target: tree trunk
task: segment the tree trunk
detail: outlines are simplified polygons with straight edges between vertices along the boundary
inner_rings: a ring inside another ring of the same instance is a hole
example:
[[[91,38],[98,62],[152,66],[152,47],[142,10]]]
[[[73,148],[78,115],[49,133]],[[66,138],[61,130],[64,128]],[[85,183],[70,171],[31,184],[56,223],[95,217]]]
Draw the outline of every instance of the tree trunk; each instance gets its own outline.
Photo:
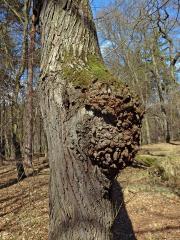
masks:
[[[14,149],[16,164],[17,173],[17,177],[18,181],[20,181],[24,179],[25,177],[26,179],[26,173],[25,175],[24,167],[22,161],[22,156],[20,144],[17,140],[17,137],[15,133],[13,133],[13,138],[12,138]]]
[[[3,160],[5,156],[5,131],[4,127],[5,121],[5,100],[4,102],[3,100],[2,105],[0,105],[0,128],[1,126],[0,135],[0,164],[3,164]]]
[[[14,158],[16,162],[17,176],[18,181],[20,181],[27,177],[26,176],[23,164],[22,155],[21,151],[20,140],[18,138],[18,123],[17,125],[19,113],[18,108],[18,103],[16,102],[14,102],[12,108],[12,135],[13,153],[13,160]],[[17,97],[15,97],[15,101],[17,101]]]
[[[33,143],[33,71],[34,61],[33,56],[35,45],[35,36],[36,28],[34,22],[34,16],[32,16],[32,22],[30,36],[30,41],[28,59],[28,80],[27,99],[27,116],[26,120],[27,128],[27,139],[26,152],[25,150],[26,155],[26,159],[29,164],[32,165],[32,161]]]
[[[152,47],[152,59],[154,70],[153,72],[154,76],[157,86],[158,93],[160,102],[160,106],[164,123],[165,137],[166,144],[167,143],[169,143],[171,139],[170,133],[170,129],[167,113],[165,106],[165,102],[161,85],[161,79],[160,77],[158,68],[155,55],[154,52],[154,47]]]
[[[13,150],[14,156],[16,161],[17,175],[18,180],[21,180],[26,177],[26,176],[23,164],[21,152],[20,139],[18,135],[19,131],[19,111],[20,111],[18,103],[18,99],[21,85],[20,82],[22,76],[23,76],[26,65],[26,60],[27,42],[28,22],[29,1],[30,0],[25,0],[24,3],[23,14],[24,18],[23,25],[23,42],[21,52],[21,60],[15,76],[15,79],[13,93],[11,110],[12,126],[12,140]]]
[[[115,79],[105,68],[101,58],[96,32],[88,0],[70,1],[55,1],[45,0],[41,11],[42,33],[42,44],[43,50],[41,60],[40,103],[43,121],[48,143],[48,153],[50,165],[50,186],[49,190],[50,200],[50,216],[49,239],[58,240],[76,240],[80,239],[93,240],[111,240],[110,230],[115,216],[112,209],[111,196],[112,182],[119,170],[130,164],[135,155],[139,141],[139,130],[143,114],[139,107],[138,98],[132,98],[128,87],[123,85],[120,81]]]
[[[151,144],[150,130],[149,125],[148,119],[146,115],[144,118],[145,127],[146,137],[146,144]]]
[[[140,97],[142,104],[143,102],[144,108],[146,105],[145,100],[144,98],[142,86],[140,85],[140,81],[136,72],[136,70],[133,66],[130,61],[130,58],[127,52],[127,54],[124,53],[125,57],[125,62],[128,68],[130,73],[131,73],[133,88],[134,89],[138,88],[139,97]],[[145,115],[144,119],[145,127],[146,137],[145,141],[148,145],[149,144],[151,143],[150,132],[148,119],[146,115]],[[144,139],[142,137],[141,141],[142,143]]]

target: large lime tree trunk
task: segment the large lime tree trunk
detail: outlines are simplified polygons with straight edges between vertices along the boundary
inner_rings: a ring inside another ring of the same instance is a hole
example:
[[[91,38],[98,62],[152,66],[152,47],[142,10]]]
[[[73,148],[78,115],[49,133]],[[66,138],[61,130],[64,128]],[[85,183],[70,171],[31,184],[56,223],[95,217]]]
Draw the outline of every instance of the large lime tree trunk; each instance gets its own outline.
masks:
[[[44,0],[40,14],[42,47],[40,91],[40,103],[44,126],[48,142],[48,153],[50,165],[50,185],[49,189],[50,205],[50,216],[49,239],[54,240],[86,240],[111,240],[110,230],[115,218],[112,206],[111,197],[112,182],[119,171],[131,162],[137,150],[139,142],[139,130],[141,123],[142,115],[137,98],[133,98],[128,88],[110,74],[103,64],[98,43],[96,31],[88,0],[62,1]]]

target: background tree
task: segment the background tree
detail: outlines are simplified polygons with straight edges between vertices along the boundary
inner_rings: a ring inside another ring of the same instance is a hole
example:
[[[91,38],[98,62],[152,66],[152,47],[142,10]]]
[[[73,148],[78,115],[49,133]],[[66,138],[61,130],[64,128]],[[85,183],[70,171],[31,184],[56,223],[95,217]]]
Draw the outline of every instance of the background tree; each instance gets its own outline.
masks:
[[[22,166],[24,157],[27,159],[27,154],[29,157],[29,163],[31,163],[32,154],[40,153],[40,149],[42,154],[46,144],[42,124],[40,112],[36,96],[37,96],[37,92],[36,85],[39,74],[39,36],[35,37],[35,27],[31,24],[32,20],[31,1],[22,2],[18,0],[11,3],[5,0],[0,1],[1,21],[1,39],[0,58],[2,59],[0,67],[1,75],[0,83],[1,97],[1,151],[3,154],[4,161],[9,160],[13,163],[16,162]],[[15,161],[15,155],[18,155],[19,160]],[[28,143],[30,146],[30,154],[28,154],[27,147],[29,150]],[[32,100],[34,94],[34,102]],[[15,149],[15,145],[19,152]],[[18,176],[22,175],[20,172]],[[28,31],[32,28],[31,32]],[[32,57],[34,51],[34,57]]]
[[[178,53],[178,46],[176,42],[177,36],[177,32],[179,8],[174,1],[133,1],[132,5],[129,1],[115,1],[115,3],[110,5],[105,11],[101,11],[96,19],[100,37],[103,45],[103,54],[107,64],[117,76],[119,76],[123,81],[128,83],[139,95],[146,109],[146,114],[143,123],[142,139],[143,143],[162,141],[170,142],[170,139],[178,139],[177,129],[173,128],[174,123],[177,127],[179,121],[176,117],[177,107],[171,104],[173,101],[173,95],[179,87],[177,71]],[[156,127],[157,123],[159,126],[157,131]],[[172,64],[175,61],[176,63],[173,67]],[[135,7],[137,11],[134,11]]]
[[[10,39],[10,33],[14,32],[14,31],[9,24],[13,22],[14,24],[18,25],[22,27],[22,40],[23,38],[22,44],[20,50],[21,57],[19,61],[16,61],[16,54],[18,55],[17,51],[10,49],[9,51],[12,53],[11,58],[9,58],[10,54],[5,57],[8,58],[6,62],[5,69],[6,77],[12,79],[13,79],[12,84],[12,92],[8,94],[10,95],[10,100],[7,107],[11,109],[11,124],[12,128],[11,131],[11,135],[13,150],[12,152],[16,162],[17,171],[18,179],[20,180],[26,177],[22,160],[22,154],[20,140],[19,124],[20,124],[19,120],[20,114],[19,102],[19,98],[21,87],[21,82],[20,80],[24,73],[26,64],[26,53],[27,45],[28,23],[28,19],[29,1],[25,1],[24,5],[20,4],[19,5],[15,3],[11,5],[5,0],[4,0],[2,7],[6,10],[4,13],[4,20],[7,23],[3,25],[7,30],[7,35]],[[4,42],[4,47],[7,53],[9,48],[8,43]],[[20,9],[24,8],[23,9],[23,13],[20,13]],[[15,43],[11,39],[10,42]],[[8,15],[10,11],[10,16]],[[7,15],[9,17],[6,17],[6,13]],[[19,30],[21,31],[20,28],[19,26]]]
[[[36,30],[35,23],[35,17],[33,13],[31,17],[30,30],[30,38],[28,52],[28,74],[27,93],[27,108],[26,106],[27,112],[26,122],[27,124],[27,142],[26,149],[25,151],[27,160],[30,165],[32,165],[33,145],[33,81],[34,63],[35,43]]]

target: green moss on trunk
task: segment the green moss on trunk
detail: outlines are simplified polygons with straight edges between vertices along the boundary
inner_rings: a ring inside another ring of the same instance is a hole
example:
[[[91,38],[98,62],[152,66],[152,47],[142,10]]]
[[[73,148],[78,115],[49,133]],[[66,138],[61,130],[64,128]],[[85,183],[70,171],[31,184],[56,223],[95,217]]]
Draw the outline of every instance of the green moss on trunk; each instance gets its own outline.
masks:
[[[90,86],[93,82],[98,80],[99,82],[109,84],[107,85],[112,85],[118,88],[122,86],[122,82],[118,79],[113,76],[106,67],[102,60],[98,57],[94,55],[90,55],[88,58],[87,62],[83,65],[78,63],[73,65],[67,64],[70,62],[75,62],[75,60],[69,57],[70,56],[66,57],[66,60],[63,67],[63,71],[64,77],[70,81],[74,86],[75,87],[86,87]]]

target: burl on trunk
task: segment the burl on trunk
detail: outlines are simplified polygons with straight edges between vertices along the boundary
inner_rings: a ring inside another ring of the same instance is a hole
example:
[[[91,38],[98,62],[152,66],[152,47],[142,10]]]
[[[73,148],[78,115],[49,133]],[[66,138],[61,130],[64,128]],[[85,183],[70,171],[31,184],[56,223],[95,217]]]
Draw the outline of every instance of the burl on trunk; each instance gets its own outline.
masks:
[[[120,80],[113,77],[105,67],[101,57],[94,23],[88,0],[60,1],[44,0],[40,14],[42,45],[40,96],[40,104],[48,143],[50,167],[50,185],[49,189],[50,205],[50,215],[49,240],[80,240],[106,240],[111,238],[110,230],[113,222],[114,216],[111,200],[111,189],[113,180],[121,169],[130,164],[133,159],[138,148],[141,122],[143,113],[140,109],[137,97],[133,97],[128,87],[123,84]]]

